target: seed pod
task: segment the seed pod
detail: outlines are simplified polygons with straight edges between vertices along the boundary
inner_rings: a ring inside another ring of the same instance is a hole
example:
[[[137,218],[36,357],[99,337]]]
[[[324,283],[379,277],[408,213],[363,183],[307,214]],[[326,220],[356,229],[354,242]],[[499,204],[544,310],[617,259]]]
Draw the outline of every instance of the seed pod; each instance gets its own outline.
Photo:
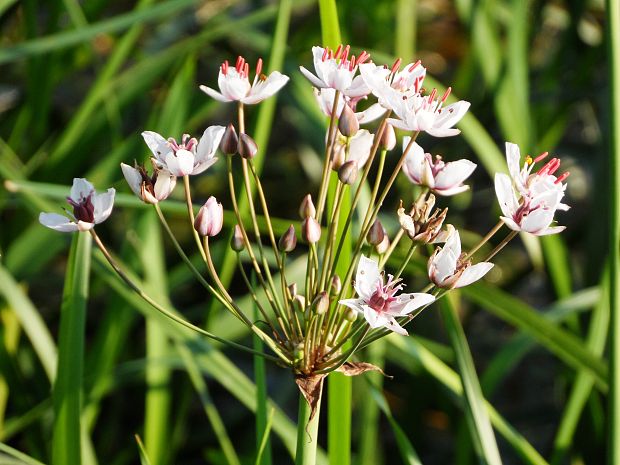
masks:
[[[350,322],[354,322],[357,318],[357,312],[354,310],[350,308],[347,308],[345,315],[345,319]]]
[[[281,252],[289,253],[295,249],[297,241],[295,230],[293,225],[290,225],[286,232],[282,235],[278,243],[278,247]]]
[[[212,237],[216,235],[221,231],[223,224],[223,208],[221,203],[218,203],[215,197],[211,196],[201,208],[194,222],[194,227],[199,234],[204,237],[205,236]]]
[[[372,245],[378,246],[384,239],[385,235],[385,231],[379,219],[376,219],[372,225],[367,235],[367,241]]]
[[[338,127],[341,134],[347,137],[351,137],[355,135],[359,129],[359,122],[353,111],[349,105],[345,104],[339,118]]]
[[[233,155],[237,153],[239,141],[236,131],[232,123],[230,123],[227,127],[222,137],[220,144],[220,150],[225,154],[229,155]]]
[[[338,275],[334,275],[331,281],[330,292],[333,295],[337,295],[341,292],[342,288],[342,283],[340,278]]]
[[[339,168],[338,173],[339,180],[344,184],[351,185],[356,181],[359,171],[358,166],[356,161],[352,160],[346,162]]]
[[[299,210],[300,219],[304,219],[308,217],[314,217],[316,214],[316,210],[314,205],[310,194],[307,194],[303,199],[300,205]]]
[[[238,149],[241,156],[246,159],[250,159],[254,158],[258,150],[258,147],[255,141],[248,135],[244,133],[241,133],[239,138]]]
[[[386,124],[386,126],[383,132],[380,140],[379,145],[381,149],[391,151],[396,145],[397,141],[395,132],[393,128],[390,124]]]
[[[243,236],[239,225],[237,224],[234,228],[233,234],[231,238],[230,245],[233,250],[237,252],[242,251],[245,247]]]
[[[318,242],[321,236],[321,228],[319,224],[314,217],[310,216],[305,219],[302,223],[302,237],[307,243],[312,244]]]
[[[325,291],[321,291],[315,298],[312,305],[315,312],[319,315],[326,313],[329,308],[329,299],[327,294]]]

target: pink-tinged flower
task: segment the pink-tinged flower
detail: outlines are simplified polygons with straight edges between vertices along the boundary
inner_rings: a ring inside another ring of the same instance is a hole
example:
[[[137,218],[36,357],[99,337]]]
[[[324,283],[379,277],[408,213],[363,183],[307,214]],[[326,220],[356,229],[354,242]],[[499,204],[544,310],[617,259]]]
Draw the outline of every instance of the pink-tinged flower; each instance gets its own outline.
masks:
[[[167,171],[155,168],[152,176],[149,176],[144,167],[137,164],[135,168],[121,162],[121,168],[124,176],[129,186],[136,196],[146,203],[155,204],[167,198],[173,190],[176,184],[176,177]]]
[[[326,116],[331,117],[336,90],[330,88],[326,88],[320,89],[314,88],[314,94],[320,109]],[[386,110],[378,103],[371,105],[365,110],[360,112],[355,112],[355,116],[360,124],[363,124],[371,122],[382,116]],[[358,101],[365,97],[365,96],[354,98],[345,97],[341,96],[338,101],[336,115],[341,116],[345,103],[355,111]]]
[[[113,207],[115,192],[114,188],[108,189],[106,193],[101,194],[97,194],[92,184],[85,179],[81,178],[75,178],[67,201],[73,207],[73,212],[66,211],[68,216],[61,215],[56,213],[40,213],[39,222],[48,228],[63,232],[86,231],[92,229],[95,225],[100,223],[107,219],[111,213]]]
[[[377,262],[362,255],[358,264],[356,278],[354,285],[358,298],[341,300],[339,303],[363,314],[371,328],[385,327],[399,334],[406,335],[407,331],[398,324],[395,318],[405,316],[416,309],[429,304],[435,300],[433,295],[422,293],[405,293],[396,295],[404,286],[399,279],[394,279],[392,275],[388,275],[388,280],[384,283],[384,278],[378,267]]]
[[[334,89],[342,92],[345,96],[353,98],[366,96],[370,93],[370,89],[366,85],[360,76],[355,76],[359,65],[362,64],[369,59],[370,55],[363,50],[358,57],[353,56],[349,57],[350,47],[340,45],[334,53],[331,49],[316,46],[312,48],[315,71],[315,75],[302,66],[299,67],[302,73],[315,87],[323,89],[328,88]]]
[[[347,141],[347,138],[338,132],[337,132],[333,150],[332,168],[336,170],[340,168],[346,161],[355,161],[358,169],[363,168],[369,157],[375,135],[363,129],[358,131],[355,135],[348,140],[349,148],[348,156],[345,161]]]
[[[194,138],[190,138],[189,134],[184,134],[180,144],[171,137],[167,140],[157,133],[150,131],[143,131],[142,136],[154,156],[153,160],[158,169],[164,170],[175,176],[196,175],[203,172],[217,161],[215,154],[226,128],[222,126],[210,126],[204,132],[199,142]]]
[[[242,56],[238,56],[235,67],[230,67],[228,61],[224,61],[220,68],[218,79],[219,92],[207,86],[201,85],[200,89],[212,98],[222,102],[238,101],[244,104],[255,104],[270,97],[280,90],[288,81],[289,77],[277,71],[272,72],[269,76],[262,74],[262,59],[259,59],[256,66],[256,73],[252,84],[250,84],[249,77],[249,65]]]
[[[443,247],[436,250],[434,254],[430,257],[428,264],[428,272],[429,278],[437,287],[450,289],[464,287],[480,279],[487,274],[494,265],[488,262],[481,262],[473,266],[469,260],[464,260],[464,256],[461,253],[461,243],[458,231],[454,230]]]
[[[569,176],[568,171],[556,178],[555,174],[560,167],[560,161],[557,157],[552,159],[532,174],[534,166],[548,156],[546,152],[535,158],[527,157],[522,168],[519,167],[520,157],[519,147],[514,144],[506,143],[506,152],[509,169],[511,176],[498,172],[495,177],[495,189],[503,215],[501,219],[511,230],[527,232],[539,236],[558,233],[564,230],[564,226],[552,226],[556,210],[568,210],[569,206],[561,202],[567,185],[563,181]]]
[[[200,209],[194,221],[194,227],[201,236],[205,236],[212,237],[217,235],[221,231],[223,224],[223,205],[217,201],[215,197],[211,196],[207,201]]]
[[[386,66],[378,66],[373,63],[366,63],[360,66],[360,73],[364,81],[371,91],[378,99],[380,104],[387,108],[391,108],[388,102],[396,98],[410,97],[419,94],[422,89],[422,84],[426,74],[426,69],[419,61],[405,65],[401,72],[400,68],[401,61],[399,58],[390,68]]]
[[[434,160],[430,153],[425,153],[422,147],[415,142],[413,144],[406,156],[403,166],[403,171],[410,181],[415,184],[425,186],[429,188],[435,193],[444,196],[451,196],[468,190],[469,186],[462,184],[473,172],[477,165],[469,160],[465,159],[445,163],[440,155],[436,155]],[[409,144],[411,137],[403,137],[403,151]]]
[[[470,107],[470,103],[466,101],[459,101],[445,107],[443,106],[449,96],[450,88],[438,100],[435,88],[427,97],[420,94],[408,96],[395,92],[387,96],[387,100],[383,104],[388,108],[392,109],[398,118],[389,118],[388,122],[397,128],[412,131],[425,132],[436,137],[446,137],[458,135],[461,131],[452,127],[459,122]]]

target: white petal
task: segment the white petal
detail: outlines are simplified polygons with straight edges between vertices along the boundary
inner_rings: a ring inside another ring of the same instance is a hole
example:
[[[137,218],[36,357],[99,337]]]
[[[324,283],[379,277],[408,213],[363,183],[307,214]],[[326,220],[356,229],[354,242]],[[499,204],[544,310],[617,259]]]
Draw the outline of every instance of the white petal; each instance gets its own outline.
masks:
[[[377,284],[383,282],[378,267],[378,263],[373,260],[362,255],[359,260],[356,274],[355,289],[359,297],[367,301],[369,300],[371,296],[377,288]]]
[[[466,101],[459,101],[442,109],[434,124],[435,128],[445,128],[443,129],[451,128],[461,120],[470,107],[470,103]]]
[[[130,188],[137,196],[141,198],[141,194],[142,176],[138,170],[126,164],[121,163],[121,168],[124,176]]]
[[[220,102],[228,102],[232,101],[232,100],[226,97],[219,92],[209,87],[202,85],[199,86],[200,90],[201,90],[209,96]]]
[[[444,189],[439,189],[435,186],[432,191],[436,193],[436,194],[444,196],[451,196],[459,194],[468,190],[470,186],[466,185],[460,185],[462,186],[457,186],[452,188]]]
[[[439,171],[435,177],[435,189],[444,190],[461,185],[473,172],[477,165],[469,160],[462,159],[460,160],[446,163],[443,169]]]
[[[191,152],[181,149],[183,150],[178,150],[175,155],[171,152],[167,155],[165,161],[167,168],[173,175],[178,176],[184,176],[192,173],[194,165],[194,156]]]
[[[386,322],[383,326],[398,334],[405,336],[408,335],[408,332],[398,324],[398,322],[393,318],[387,318]]]
[[[39,222],[43,225],[49,228],[62,232],[73,232],[78,231],[78,227],[77,223],[73,222],[68,218],[62,215],[55,213],[40,213],[39,218]]]
[[[197,146],[196,152],[195,163],[199,164],[213,157],[219,145],[226,127],[214,125],[215,126],[209,126],[203,133]]]
[[[82,232],[87,231],[91,229],[96,225],[93,223],[85,222],[80,220],[77,222],[77,226],[78,230]]]
[[[363,129],[358,131],[350,140],[349,153],[349,160],[353,160],[357,162],[358,168],[363,168],[369,157],[374,139],[374,135]]]
[[[156,159],[160,162],[165,162],[165,159],[168,153],[170,153],[172,149],[166,140],[159,134],[155,132],[151,131],[145,131],[141,133],[144,140]]]
[[[346,306],[360,313],[364,313],[364,310],[363,306],[366,302],[362,299],[344,299],[339,301],[339,304]]]
[[[414,310],[431,303],[436,299],[433,295],[425,293],[402,293],[398,298],[398,303],[392,304],[386,313],[396,316],[402,316],[410,313]]]
[[[300,65],[300,70],[303,75],[312,83],[312,85],[318,88],[324,88],[328,87],[325,82],[313,74],[304,67]]]
[[[157,201],[165,200],[170,194],[173,190],[176,184],[176,177],[172,175],[166,171],[160,171],[158,174],[157,179],[154,186],[154,191],[155,197]]]
[[[521,231],[521,228],[519,224],[518,224],[511,218],[500,216],[500,218],[509,229],[516,231]]]
[[[505,145],[506,157],[510,176],[514,179],[520,178],[520,159],[521,157],[519,148],[517,144],[506,142]]]
[[[431,127],[427,129],[426,128],[425,132],[435,137],[452,137],[457,135],[461,132],[459,129],[451,128],[441,128]]]
[[[559,233],[565,230],[567,228],[564,226],[556,226],[554,227],[549,227],[546,229],[537,233],[536,236],[541,236],[555,234]]]
[[[98,194],[93,196],[92,201],[94,209],[94,218],[95,224],[99,224],[108,218],[112,211],[114,201],[115,193],[115,188],[109,188],[106,193],[102,194]]]
[[[368,107],[365,111],[355,113],[357,119],[360,124],[364,124],[375,120],[384,115],[386,109],[381,105],[378,102]]]
[[[226,75],[220,70],[218,78],[218,85],[223,96],[231,100],[238,101],[249,94],[251,86],[247,77],[242,77],[235,68],[228,68]]]
[[[422,184],[422,179],[424,174],[425,156],[423,148],[414,141],[408,152],[403,165],[403,171],[413,184]],[[405,150],[409,145],[410,137],[407,136],[403,138],[403,149]]]
[[[369,324],[371,328],[376,328],[385,326],[388,320],[385,316],[379,313],[370,307],[364,304],[364,316],[366,320]]]
[[[323,61],[323,57],[325,50],[324,48],[317,46],[313,46],[312,49],[313,58],[313,62],[316,74],[319,80],[326,82],[326,77],[324,73],[325,63],[334,60],[326,60],[326,62]]]
[[[345,95],[350,98],[356,98],[358,99],[367,96],[371,91],[364,81],[362,77],[358,75],[358,76],[354,77],[350,85],[344,92]]]
[[[265,81],[258,80],[252,87],[248,96],[240,100],[246,104],[254,104],[272,96],[277,92],[289,81],[289,77],[277,71],[274,71],[269,75]]]
[[[191,173],[193,175],[197,175],[202,173],[208,169],[211,166],[216,163],[218,158],[214,157],[206,160],[201,163],[197,163],[194,167]]]
[[[83,178],[74,178],[70,193],[70,198],[76,202],[87,197],[95,191],[94,187],[90,182]]]
[[[347,89],[351,86],[353,78],[353,72],[346,68],[342,68],[338,67],[332,70],[330,77],[329,77],[327,82],[330,86],[337,89],[344,93]]]
[[[521,226],[522,231],[528,232],[536,235],[547,229],[552,222],[555,211],[553,210],[539,209],[531,212],[522,219]]]
[[[518,204],[515,192],[514,191],[510,177],[502,173],[496,173],[495,178],[495,190],[501,210],[505,217],[511,218],[515,215],[518,208]]]
[[[485,275],[493,268],[494,264],[487,262],[481,262],[465,269],[455,284],[454,288],[464,287],[480,279]]]
[[[409,126],[408,123],[400,119],[391,118],[387,118],[387,122],[395,128],[401,129],[409,131],[416,129],[414,128]]]

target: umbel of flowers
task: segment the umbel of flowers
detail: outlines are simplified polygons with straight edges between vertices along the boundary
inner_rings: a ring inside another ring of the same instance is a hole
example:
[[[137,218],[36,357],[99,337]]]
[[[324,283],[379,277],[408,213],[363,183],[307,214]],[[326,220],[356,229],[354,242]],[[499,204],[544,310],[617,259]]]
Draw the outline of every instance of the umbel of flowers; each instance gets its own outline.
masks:
[[[407,336],[407,324],[425,308],[451,290],[479,281],[494,266],[489,260],[519,232],[540,235],[557,233],[565,228],[554,224],[555,211],[568,209],[563,201],[568,173],[559,174],[560,160],[554,157],[542,164],[547,154],[525,158],[522,167],[518,146],[506,143],[506,156],[510,174],[496,173],[495,187],[502,215],[498,224],[474,249],[463,253],[458,229],[447,223],[448,210],[435,207],[439,197],[456,195],[470,188],[465,183],[477,165],[466,159],[451,161],[426,152],[416,139],[423,134],[432,137],[451,137],[460,134],[456,126],[471,106],[465,101],[449,102],[450,91],[424,90],[425,69],[419,61],[403,65],[400,60],[384,67],[371,62],[368,52],[353,55],[348,45],[333,50],[314,46],[312,50],[314,71],[299,67],[312,86],[319,106],[329,120],[320,184],[313,196],[310,192],[300,201],[299,216],[282,235],[277,238],[270,217],[269,203],[253,160],[261,151],[245,128],[245,105],[255,105],[279,91],[290,79],[277,71],[265,76],[259,59],[252,79],[247,61],[240,56],[233,67],[226,61],[220,67],[216,88],[199,86],[210,97],[222,102],[237,102],[237,121],[206,128],[199,140],[185,133],[179,140],[149,131],[141,133],[151,154],[152,175],[142,166],[120,165],[130,188],[143,202],[153,205],[180,255],[210,295],[264,341],[270,352],[262,355],[290,369],[311,408],[310,420],[320,400],[323,377],[336,370],[352,376],[377,367],[355,360],[355,356],[364,346],[392,332]],[[213,263],[210,246],[224,228],[222,203],[212,196],[197,212],[192,199],[190,177],[205,173],[216,162],[225,163],[230,196],[222,202],[235,214],[231,246],[238,256],[238,272],[259,310],[261,325],[252,319],[250,309],[242,308],[229,293]],[[135,291],[167,316],[210,337],[219,338],[170,313],[139,289],[114,261],[93,228],[111,214],[115,189],[99,195],[88,181],[76,178],[67,199],[72,209],[59,213],[41,213],[40,223],[62,232],[89,231],[120,277]],[[168,226],[158,203],[166,200],[182,177],[189,223],[208,274],[204,277],[194,266]],[[377,217],[399,173],[419,187],[419,197],[408,207],[402,204],[392,212],[401,228],[387,232]],[[407,288],[402,273],[414,256],[422,257],[430,248],[435,250],[427,255],[428,285],[418,291]],[[366,215],[356,227],[350,254],[343,254],[345,235],[351,231],[362,188],[368,184],[371,192]],[[476,252],[499,231],[504,223],[511,231],[484,260],[475,259]],[[295,283],[286,271],[292,257],[304,257],[306,264],[305,278]],[[395,269],[384,268],[402,240],[408,252]],[[249,213],[242,215],[237,195],[237,169],[244,187]],[[394,154],[398,141],[394,128],[403,129],[402,150]],[[383,172],[387,156],[394,157],[392,172]],[[335,184],[334,197],[328,202],[329,183]],[[371,100],[361,112],[358,106],[363,100]],[[271,252],[276,257],[273,265],[266,258]],[[251,348],[230,344],[252,352]],[[376,175],[369,179],[372,166]]]

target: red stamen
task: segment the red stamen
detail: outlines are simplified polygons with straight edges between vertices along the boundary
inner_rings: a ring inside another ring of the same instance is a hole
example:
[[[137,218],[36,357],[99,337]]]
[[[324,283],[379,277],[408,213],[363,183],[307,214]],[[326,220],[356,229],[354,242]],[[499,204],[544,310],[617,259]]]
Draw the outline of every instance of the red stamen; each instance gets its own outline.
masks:
[[[560,160],[557,158],[553,158],[553,159],[546,163],[538,172],[539,175],[550,174],[552,174],[552,169],[554,173],[559,167],[560,165]]]
[[[566,172],[562,174],[562,175],[558,177],[554,183],[554,184],[558,184],[564,181],[570,174],[570,172]]]
[[[534,164],[540,161],[541,161],[549,155],[549,152],[543,152],[533,160],[533,162]]]
[[[351,59],[349,63],[349,71],[353,71],[356,65],[356,59],[355,55],[352,55]]]
[[[347,61],[350,50],[350,46],[348,45],[344,48],[342,56],[342,61],[346,62]]]
[[[418,66],[421,64],[421,60],[417,60],[416,62],[409,67],[408,71],[411,72]]]
[[[361,64],[368,60],[368,58],[371,56],[366,51],[362,51],[359,56],[357,60],[357,65]]]
[[[444,103],[447,99],[449,96],[451,92],[451,87],[448,87],[443,96],[441,100],[442,103]]]
[[[400,67],[402,60],[401,58],[398,58],[394,63],[391,69],[391,73],[395,73]]]
[[[244,63],[243,76],[243,77],[247,78],[249,75],[249,65],[248,63]]]
[[[322,61],[325,62],[329,54],[329,49],[326,47],[324,50],[322,57]]]
[[[334,54],[334,58],[337,59],[338,59],[342,51],[342,44],[340,44],[337,48]]]
[[[238,56],[235,67],[239,73],[240,71],[241,73],[245,61],[243,57],[239,56]]]
[[[429,103],[434,101],[434,100],[436,96],[437,92],[436,88],[434,88],[429,96],[428,101]]]
[[[222,74],[226,75],[228,71],[229,64],[227,60],[225,60],[222,64],[221,66]]]
[[[256,76],[260,76],[262,69],[263,65],[263,61],[262,58],[259,58],[257,62],[256,69]]]

